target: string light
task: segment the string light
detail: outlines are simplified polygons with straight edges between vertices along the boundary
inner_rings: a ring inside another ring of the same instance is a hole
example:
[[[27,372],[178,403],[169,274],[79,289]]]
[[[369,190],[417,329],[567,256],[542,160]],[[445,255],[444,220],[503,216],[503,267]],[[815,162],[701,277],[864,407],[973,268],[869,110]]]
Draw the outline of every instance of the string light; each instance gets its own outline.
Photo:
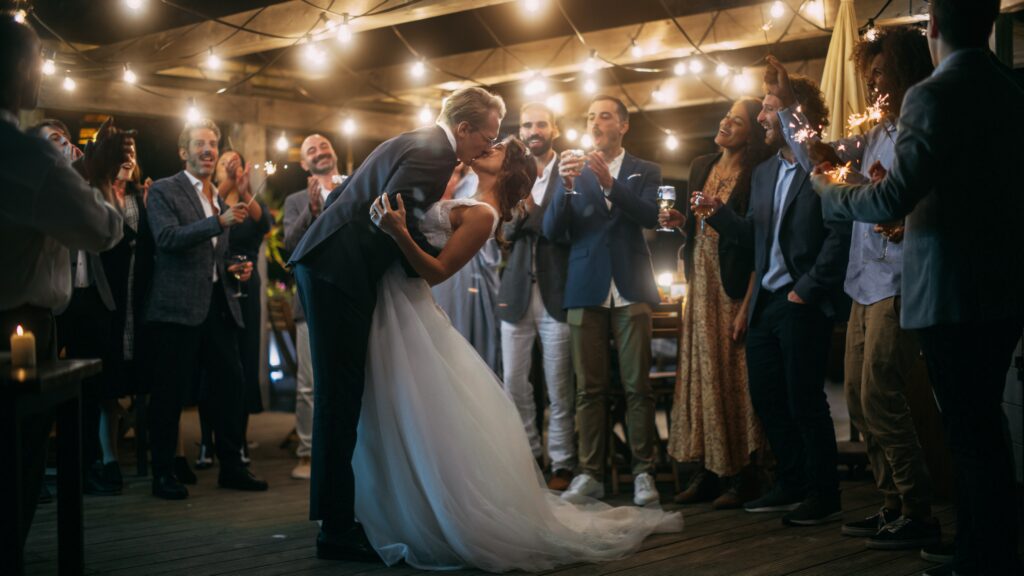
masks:
[[[283,152],[287,151],[289,147],[289,143],[285,133],[283,131],[280,137],[276,141],[275,146],[278,151]]]
[[[45,59],[42,67],[42,71],[44,75],[51,76],[55,74],[55,62],[53,58]]]
[[[873,22],[870,22],[868,27],[864,35],[865,39],[870,42],[873,42],[877,40],[880,32]]]
[[[584,134],[580,140],[582,148],[591,148],[594,144],[592,135],[588,134]]]
[[[211,45],[206,61],[207,68],[211,69],[216,70],[220,69],[222,65],[222,61],[215,53]]]
[[[643,49],[638,42],[634,39],[631,44],[631,53],[634,58],[639,58],[643,57],[644,53]]]
[[[728,75],[730,71],[727,65],[723,63],[718,63],[715,70],[716,75],[720,77],[724,77]]]
[[[349,13],[343,13],[343,23],[338,27],[336,35],[338,41],[343,44],[348,44],[352,39],[352,34],[351,27],[349,22],[350,18]]]
[[[698,58],[694,58],[689,61],[689,71],[695,74],[701,73],[704,69],[704,65],[702,61]]]
[[[13,20],[20,24],[25,24],[27,17],[27,12],[23,9],[17,9],[13,14]]]
[[[825,12],[824,6],[821,0],[809,0],[803,5],[802,9],[811,17],[822,22],[824,20]]]
[[[564,113],[564,100],[561,94],[554,94],[545,99],[545,103],[551,110],[560,115]]]
[[[536,13],[540,10],[541,6],[541,0],[524,0],[523,5],[524,9],[528,14],[532,14]]]
[[[76,87],[76,83],[70,76],[70,72],[68,71],[63,81],[62,86],[64,90],[70,92],[74,91]]]
[[[584,72],[588,75],[592,75],[599,68],[599,64],[596,57],[596,51],[592,50],[591,51],[587,59],[584,63],[583,68]]]
[[[135,84],[137,80],[136,74],[132,71],[126,62],[124,65],[123,79],[125,83],[131,84]]]
[[[418,78],[422,78],[425,73],[425,66],[424,61],[421,59],[415,62],[411,67],[410,72],[413,77]]]
[[[578,139],[579,135],[576,129],[571,128],[566,131],[565,136],[566,140],[570,142],[574,142]]]
[[[429,106],[424,105],[420,111],[418,116],[419,120],[422,124],[429,124],[433,119],[433,115],[431,110]]]
[[[687,70],[687,66],[684,62],[680,62],[676,63],[673,69],[675,76],[682,76],[686,74]]]
[[[673,134],[669,133],[666,138],[665,143],[666,148],[671,151],[677,150],[679,146],[678,140]]]
[[[524,93],[528,96],[533,96],[545,93],[547,90],[547,83],[542,74],[537,72],[532,75],[530,80],[526,84],[524,88]]]
[[[761,31],[767,32],[773,28],[774,23],[773,21],[769,21],[764,23],[761,27]]]
[[[310,39],[307,39],[304,55],[307,63],[317,68],[323,67],[327,61],[327,56],[326,52]]]
[[[201,118],[201,114],[193,98],[189,98],[188,101],[189,105],[186,112],[186,118],[187,122],[191,124],[198,122]]]
[[[354,120],[350,117],[344,120],[342,124],[342,131],[345,135],[350,136],[354,135],[356,131],[356,124]]]
[[[589,79],[585,81],[583,88],[585,93],[589,94],[593,94],[597,92],[598,87],[596,81]]]
[[[125,6],[129,9],[136,12],[140,11],[143,5],[143,0],[124,0]]]
[[[749,91],[752,87],[753,82],[751,78],[745,73],[741,71],[733,78],[733,82],[734,86],[738,91],[743,92]]]
[[[780,18],[784,15],[785,11],[785,5],[781,1],[777,0],[771,5],[770,12],[771,17],[776,19]]]
[[[659,85],[651,94],[652,99],[658,102],[665,102],[668,98],[666,93]]]

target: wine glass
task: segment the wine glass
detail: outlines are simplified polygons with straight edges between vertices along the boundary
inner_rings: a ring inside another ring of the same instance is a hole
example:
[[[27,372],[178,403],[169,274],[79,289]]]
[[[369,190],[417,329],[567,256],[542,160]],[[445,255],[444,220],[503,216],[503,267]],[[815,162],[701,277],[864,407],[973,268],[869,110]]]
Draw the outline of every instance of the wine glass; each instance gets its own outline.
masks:
[[[237,282],[237,286],[236,293],[232,296],[237,299],[243,298],[247,296],[242,290],[242,283],[241,279],[242,275],[243,266],[248,260],[247,255],[239,254],[229,256],[227,260],[229,266],[239,265],[237,269],[232,273]]]
[[[570,155],[570,156],[581,161],[585,161],[586,155],[584,149],[571,149],[567,151]],[[577,195],[580,193],[575,190],[575,184],[572,189],[566,190],[566,195]]]
[[[699,219],[700,224],[699,228],[699,232],[701,236],[705,235],[705,217],[711,212],[711,207],[702,203],[707,199],[702,190],[695,191],[694,199],[693,212]]]
[[[676,198],[676,191],[674,186],[659,186],[657,190],[658,205],[661,211],[666,211],[673,208]],[[665,226],[657,228],[657,231],[664,232],[673,232],[675,229]]]

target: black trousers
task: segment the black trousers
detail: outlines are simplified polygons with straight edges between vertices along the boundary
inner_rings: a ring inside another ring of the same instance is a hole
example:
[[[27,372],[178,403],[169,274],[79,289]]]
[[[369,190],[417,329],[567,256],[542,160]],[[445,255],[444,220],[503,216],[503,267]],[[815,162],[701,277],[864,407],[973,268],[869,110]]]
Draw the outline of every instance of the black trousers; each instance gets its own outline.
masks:
[[[1021,569],[1017,553],[1018,524],[1015,491],[1015,475],[1011,444],[1002,402],[1009,367],[1016,344],[1021,337],[1024,318],[999,322],[937,326],[918,330],[919,340],[928,366],[930,379],[941,411],[948,444],[954,458],[956,478],[957,516],[956,553],[953,565],[958,574],[983,575],[1019,574]]]
[[[153,475],[171,474],[178,437],[180,414],[190,389],[194,387],[199,373],[204,370],[208,384],[213,424],[217,439],[216,448],[221,467],[241,466],[240,455],[245,410],[242,369],[239,357],[237,333],[239,329],[231,316],[221,284],[215,283],[210,308],[202,324],[194,326],[160,322],[152,323],[148,328],[151,338],[154,359],[149,414]]]
[[[746,345],[749,387],[754,410],[763,423],[768,440],[778,462],[777,479],[780,488],[791,494],[816,495],[827,498],[838,495],[837,450],[834,428],[824,388],[827,359],[834,321],[812,305],[791,303],[787,299],[788,288],[774,293],[762,289],[750,324]]]

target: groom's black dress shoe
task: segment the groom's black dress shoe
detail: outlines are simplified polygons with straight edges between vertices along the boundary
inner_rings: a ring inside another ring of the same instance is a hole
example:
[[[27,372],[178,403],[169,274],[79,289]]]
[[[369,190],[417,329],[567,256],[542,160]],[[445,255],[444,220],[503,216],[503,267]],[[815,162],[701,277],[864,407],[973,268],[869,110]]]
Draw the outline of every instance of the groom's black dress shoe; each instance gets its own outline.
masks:
[[[381,559],[374,550],[360,525],[355,525],[345,531],[336,533],[320,531],[317,538],[317,557],[321,559],[353,561],[372,563],[380,563]]]
[[[168,474],[164,475],[155,475],[152,482],[152,494],[157,497],[169,500],[177,500],[186,499],[189,494],[187,488],[177,480],[173,474]]]

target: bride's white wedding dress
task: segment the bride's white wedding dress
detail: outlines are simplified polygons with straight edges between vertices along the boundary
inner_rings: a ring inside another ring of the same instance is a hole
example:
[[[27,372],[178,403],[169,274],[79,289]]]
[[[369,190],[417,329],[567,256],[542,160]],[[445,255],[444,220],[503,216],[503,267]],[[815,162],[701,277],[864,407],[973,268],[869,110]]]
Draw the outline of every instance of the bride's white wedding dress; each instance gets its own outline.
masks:
[[[400,265],[395,265],[381,280],[370,336],[364,397],[353,464],[356,477],[356,513],[371,543],[389,566],[402,560],[419,569],[448,569],[474,567],[495,572],[514,570],[536,571],[568,563],[612,560],[634,552],[650,533],[682,530],[682,516],[655,508],[611,507],[596,500],[582,507],[565,502],[547,489],[536,465],[518,413],[494,374],[434,302],[429,285],[420,278],[408,278]],[[483,204],[472,199],[436,202],[427,213],[420,228],[430,243],[440,249],[451,236],[450,212],[454,206]]]

